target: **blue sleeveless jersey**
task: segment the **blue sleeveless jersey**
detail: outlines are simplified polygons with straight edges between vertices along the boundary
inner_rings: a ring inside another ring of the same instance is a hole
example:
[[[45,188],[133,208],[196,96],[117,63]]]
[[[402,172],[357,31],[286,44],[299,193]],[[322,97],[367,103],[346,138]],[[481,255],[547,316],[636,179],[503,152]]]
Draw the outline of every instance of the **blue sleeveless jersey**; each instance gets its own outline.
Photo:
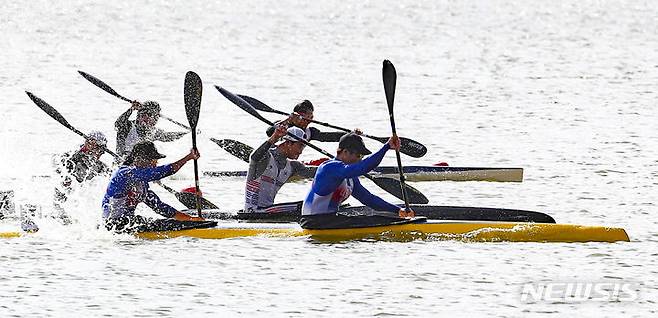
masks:
[[[377,152],[359,162],[348,165],[341,161],[334,159],[326,161],[319,166],[310,190],[303,204],[302,211],[302,215],[310,215],[336,213],[341,203],[351,196],[353,196],[363,204],[379,211],[399,212],[399,207],[389,203],[371,193],[360,184],[358,177],[365,174],[377,167],[385,155],[386,151],[390,149],[387,143]]]
[[[103,218],[114,218],[125,217],[134,215],[135,209],[140,202],[143,202],[157,213],[166,217],[173,217],[178,210],[162,202],[159,198],[149,187],[148,182],[159,180],[173,174],[174,172],[172,164],[150,168],[139,168],[132,166],[121,166],[112,176],[102,202],[103,212]]]

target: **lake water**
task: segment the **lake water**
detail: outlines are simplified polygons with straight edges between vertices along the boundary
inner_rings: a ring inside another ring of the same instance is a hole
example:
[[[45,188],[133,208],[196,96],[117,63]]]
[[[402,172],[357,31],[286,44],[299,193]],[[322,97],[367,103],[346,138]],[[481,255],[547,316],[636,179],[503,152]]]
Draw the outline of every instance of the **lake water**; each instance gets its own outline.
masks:
[[[658,183],[657,85],[658,79],[658,8],[650,1],[222,1],[7,1],[0,12],[0,92],[3,97],[0,148],[0,190],[14,190],[17,209],[33,203],[44,216],[51,212],[53,156],[77,148],[81,139],[44,114],[23,93],[27,89],[51,104],[75,127],[85,132],[96,129],[114,137],[113,122],[129,105],[91,85],[76,72],[82,70],[101,78],[126,98],[159,101],[165,115],[186,123],[183,102],[184,72],[195,70],[204,81],[199,141],[201,171],[246,169],[246,165],[213,144],[208,138],[233,138],[257,147],[263,140],[266,126],[230,103],[214,90],[213,84],[258,98],[273,107],[288,111],[303,98],[316,104],[315,118],[381,136],[391,134],[381,76],[382,59],[390,59],[397,67],[396,122],[399,134],[423,142],[429,150],[425,158],[402,157],[405,165],[445,162],[455,166],[524,167],[524,183],[430,182],[412,184],[428,196],[431,204],[514,208],[546,212],[562,223],[625,227],[633,242],[612,244],[472,243],[448,241],[321,244],[305,239],[246,238],[222,240],[181,239],[145,241],[96,230],[106,180],[97,180],[76,191],[66,206],[76,222],[68,227],[39,218],[40,232],[28,237],[0,241],[0,316],[215,316],[219,314],[261,316],[520,316],[643,317],[656,316],[658,289],[656,194]],[[523,301],[523,284],[562,283],[632,283],[639,297],[631,301]],[[227,210],[237,210],[243,205],[243,179],[201,178],[204,195]],[[177,160],[192,147],[189,138],[158,146],[169,161]],[[276,201],[299,200],[311,184],[295,183],[284,186]],[[166,182],[177,189],[193,185],[192,164]],[[156,188],[165,201],[182,208],[173,196]],[[395,200],[368,181],[366,187],[389,200]],[[17,221],[2,221],[0,230],[16,229]],[[161,119],[160,128],[175,131],[178,127]],[[308,147],[301,159],[320,157]],[[332,153],[337,144],[318,144]],[[383,164],[394,165],[395,157],[389,154]]]

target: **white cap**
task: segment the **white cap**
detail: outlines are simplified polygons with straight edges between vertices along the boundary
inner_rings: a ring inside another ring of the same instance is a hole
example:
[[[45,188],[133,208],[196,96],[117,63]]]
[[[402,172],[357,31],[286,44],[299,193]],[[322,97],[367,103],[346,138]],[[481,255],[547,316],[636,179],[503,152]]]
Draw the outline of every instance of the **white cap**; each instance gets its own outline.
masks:
[[[106,146],[107,144],[107,139],[105,135],[101,132],[99,131],[92,131],[87,134],[87,138],[90,140],[96,141],[94,142],[99,145]]]
[[[282,139],[294,142],[300,141],[297,139],[305,140],[307,140],[307,137],[305,131],[298,127],[291,127],[287,129],[287,133],[284,137],[283,135]],[[297,137],[298,137],[298,139],[294,138],[287,134],[292,134]]]

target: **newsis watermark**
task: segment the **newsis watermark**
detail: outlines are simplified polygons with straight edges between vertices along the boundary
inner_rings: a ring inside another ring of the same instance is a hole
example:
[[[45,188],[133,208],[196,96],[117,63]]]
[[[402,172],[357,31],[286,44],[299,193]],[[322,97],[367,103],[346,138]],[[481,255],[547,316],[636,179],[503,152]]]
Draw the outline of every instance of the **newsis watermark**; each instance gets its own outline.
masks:
[[[623,281],[599,281],[597,282],[529,282],[521,285],[521,301],[526,303],[541,302],[631,302],[639,300],[641,283],[637,282]]]

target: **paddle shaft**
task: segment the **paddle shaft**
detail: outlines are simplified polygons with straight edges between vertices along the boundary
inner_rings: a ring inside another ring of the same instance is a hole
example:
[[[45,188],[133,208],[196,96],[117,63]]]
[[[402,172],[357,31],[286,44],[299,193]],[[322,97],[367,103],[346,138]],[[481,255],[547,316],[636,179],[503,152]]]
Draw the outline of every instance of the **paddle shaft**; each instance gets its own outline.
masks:
[[[394,106],[394,99],[396,83],[396,72],[393,65],[390,61],[386,60],[383,63],[382,73],[385,92],[387,102],[392,134],[394,138],[397,137],[393,108]],[[405,211],[411,211],[406,191],[405,182],[405,177],[403,172],[400,152],[396,148],[396,157],[403,197],[405,205]]]
[[[93,84],[107,92],[112,95],[127,102],[132,103],[133,101],[123,96],[118,93],[112,88],[107,84],[99,79],[89,74],[82,71],[78,71],[82,76]],[[190,127],[187,126],[167,116],[161,114],[160,117],[161,117],[183,128],[190,130]]]
[[[320,121],[313,119],[312,119],[308,121],[316,124],[326,127],[346,132],[352,132],[352,130],[342,127],[333,125],[329,123]],[[378,137],[372,136],[364,133],[360,136],[380,141],[384,137]],[[289,116],[292,114],[286,112],[273,109],[272,112],[275,113],[287,116]]]
[[[198,164],[198,160],[194,158],[194,169],[195,181],[197,204],[197,211],[199,216],[201,216],[201,209],[200,194],[199,179]],[[192,133],[192,140],[193,148],[197,153],[198,151],[196,144],[196,128],[193,128]]]
[[[413,157],[419,158],[425,155],[427,151],[426,147],[418,142],[408,138],[400,137],[401,143],[401,152]],[[236,95],[241,98],[242,98],[249,103],[253,103],[257,105],[255,108],[262,111],[274,113],[287,116],[290,116],[290,114],[273,108],[265,104],[259,100],[249,96],[243,95]],[[333,125],[328,123],[315,120],[309,120],[310,122],[341,131],[348,132],[353,132],[346,128]],[[388,138],[384,137],[378,137],[366,134],[361,134],[361,136],[384,143],[388,142]]]
[[[52,118],[59,122],[61,124],[78,135],[86,139],[89,139],[88,136],[68,123],[68,122],[57,110],[42,99],[36,96],[31,93],[26,91],[26,93],[31,100],[41,109]],[[103,150],[114,157],[118,163],[119,156],[115,153],[110,150],[106,147],[103,147]]]

